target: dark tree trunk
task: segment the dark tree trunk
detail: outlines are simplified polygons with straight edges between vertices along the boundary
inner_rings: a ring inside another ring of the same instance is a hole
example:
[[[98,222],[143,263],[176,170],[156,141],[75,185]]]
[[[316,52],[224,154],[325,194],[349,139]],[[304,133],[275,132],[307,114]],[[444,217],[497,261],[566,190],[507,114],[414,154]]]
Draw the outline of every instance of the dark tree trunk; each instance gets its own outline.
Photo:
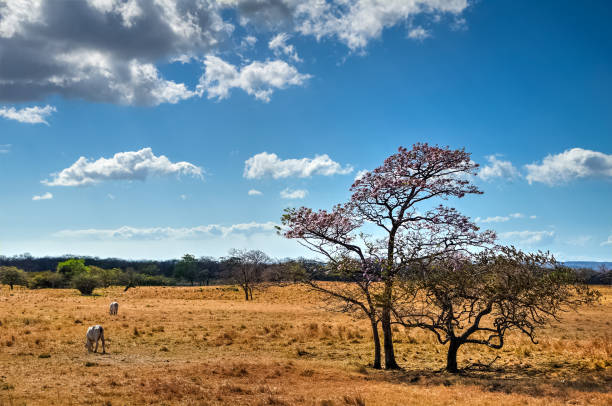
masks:
[[[377,322],[375,318],[371,318],[371,323],[374,345],[374,356],[373,369],[381,369],[381,347],[378,329]]]
[[[400,369],[400,368],[395,359],[393,341],[391,323],[390,314],[390,310],[386,305],[382,313],[382,325],[384,345],[385,359],[385,369],[391,370],[394,369]]]
[[[10,290],[13,290],[13,284],[11,284],[13,283],[9,284],[10,288]]]
[[[383,333],[383,340],[385,356],[385,369],[391,370],[400,368],[395,359],[392,331],[391,318],[392,285],[392,281],[388,279],[385,281],[384,300],[381,321]]]
[[[248,301],[249,299],[249,294],[248,287],[244,286],[243,285],[243,289],[245,294],[245,300]]]
[[[447,364],[446,369],[448,372],[455,373],[459,372],[457,365],[457,353],[460,346],[461,342],[457,340],[451,340],[449,346],[447,357]]]

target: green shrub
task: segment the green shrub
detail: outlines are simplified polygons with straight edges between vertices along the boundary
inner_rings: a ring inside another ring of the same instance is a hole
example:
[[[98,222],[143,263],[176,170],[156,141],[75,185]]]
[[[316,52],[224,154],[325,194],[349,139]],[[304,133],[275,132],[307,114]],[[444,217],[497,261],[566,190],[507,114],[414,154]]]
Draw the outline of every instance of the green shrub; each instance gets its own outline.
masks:
[[[59,288],[65,287],[66,283],[63,277],[59,273],[48,271],[44,271],[46,272],[33,273],[28,282],[29,289]]]
[[[2,266],[4,267],[0,267],[0,283],[4,284],[9,285],[12,291],[14,285],[22,285],[22,286],[27,284],[27,278],[25,272],[15,267],[6,267]]]
[[[101,287],[101,283],[98,277],[87,272],[85,272],[72,277],[72,286],[76,289],[80,291],[82,295],[91,295],[96,288]]]

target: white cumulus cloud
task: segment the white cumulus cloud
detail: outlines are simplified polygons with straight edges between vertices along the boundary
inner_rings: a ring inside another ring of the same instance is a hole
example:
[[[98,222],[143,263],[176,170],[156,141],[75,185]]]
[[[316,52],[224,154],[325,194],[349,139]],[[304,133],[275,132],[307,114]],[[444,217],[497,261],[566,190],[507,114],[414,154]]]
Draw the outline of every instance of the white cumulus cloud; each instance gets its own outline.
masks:
[[[252,189],[248,191],[248,195],[251,196],[256,196],[264,194],[260,191],[255,189]]]
[[[283,190],[280,193],[281,198],[286,199],[301,199],[305,198],[307,194],[307,190],[301,189],[294,190],[287,188]]]
[[[416,16],[430,17],[431,21],[436,22],[443,15],[449,15],[456,20],[468,6],[468,0],[388,0],[322,1],[312,0],[304,2],[296,2],[297,31],[305,35],[312,35],[319,39],[325,37],[335,37],[353,50],[364,48],[371,40],[380,38],[384,30],[399,24],[404,24],[409,27]],[[273,0],[267,0],[273,4]]]
[[[313,158],[289,159],[282,160],[276,154],[272,153],[262,152],[246,160],[243,176],[250,179],[258,179],[269,175],[275,179],[291,177],[298,177],[303,178],[315,175],[331,176],[337,174],[348,174],[353,171],[353,167],[349,165],[342,167],[342,165],[332,160],[327,154],[317,155]]]
[[[41,195],[34,195],[32,198],[33,201],[45,200],[49,200],[53,198],[53,194],[49,192],[48,192]]]
[[[82,186],[95,184],[110,180],[139,180],[143,181],[148,177],[154,175],[158,176],[173,175],[187,175],[197,177],[203,177],[203,169],[188,162],[172,162],[165,156],[155,156],[151,148],[144,148],[140,150],[116,153],[112,158],[103,158],[93,161],[81,156],[74,164],[58,173],[52,174],[51,180],[43,180],[42,183],[51,186]]]
[[[224,99],[229,97],[231,89],[236,88],[240,89],[262,101],[269,102],[275,90],[284,89],[290,86],[302,86],[312,76],[299,73],[296,68],[281,60],[265,61],[266,62],[254,61],[247,65],[240,67],[231,64],[216,56],[208,55],[204,61],[205,71],[201,78],[197,88],[200,94],[206,93],[208,98]]]
[[[491,155],[486,157],[488,164],[482,167],[478,174],[478,175],[482,180],[487,181],[491,180],[495,178],[501,178],[511,180],[520,176],[519,172],[513,165],[510,161],[506,161],[498,159],[496,155]]]
[[[46,119],[51,113],[56,112],[56,108],[52,106],[47,105],[43,107],[36,106],[17,109],[14,107],[4,107],[0,108],[0,116],[12,120],[24,123],[35,124],[44,124],[48,125]]]
[[[534,163],[526,165],[527,175],[526,177],[529,183],[538,182],[546,184],[550,186],[565,183],[575,179],[586,178],[612,178],[612,154],[607,154],[600,152],[578,148],[574,148],[565,151],[559,154],[546,156],[541,163]]]

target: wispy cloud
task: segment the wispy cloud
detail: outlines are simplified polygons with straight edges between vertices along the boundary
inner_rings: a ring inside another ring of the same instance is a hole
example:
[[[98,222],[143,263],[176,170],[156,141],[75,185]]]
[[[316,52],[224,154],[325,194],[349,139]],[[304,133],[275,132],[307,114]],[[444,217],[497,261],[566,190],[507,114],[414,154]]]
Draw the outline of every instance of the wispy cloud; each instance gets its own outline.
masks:
[[[591,241],[593,237],[589,235],[581,235],[570,239],[566,242],[570,245],[583,247],[587,245],[587,243]]]
[[[62,230],[54,234],[55,237],[62,238],[68,238],[102,240],[193,240],[215,238],[228,238],[235,234],[274,233],[278,224],[271,222],[261,223],[251,222],[249,223],[243,223],[226,226],[216,224],[191,227],[183,227],[179,228],[167,227],[158,227],[142,228],[125,226],[114,229],[72,229]]]
[[[531,246],[534,245],[541,245],[552,242],[555,235],[555,231],[512,231],[508,232],[505,232],[498,234],[501,239],[507,240],[518,243],[518,244]]]
[[[506,222],[512,219],[518,219],[525,218],[525,215],[517,212],[518,213],[510,213],[509,215],[505,216],[495,216],[483,218],[479,217],[475,217],[475,221],[479,223],[497,223]],[[530,219],[534,219],[537,217],[535,216],[529,216]]]
[[[414,28],[409,31],[408,36],[409,38],[419,40],[423,40],[431,36],[430,32],[422,27],[420,26],[419,26]]]
[[[369,172],[370,171],[363,169],[365,170],[359,170],[356,174],[354,178],[355,182],[356,181],[362,178],[365,174]]]
[[[11,144],[0,144],[0,154],[8,153],[10,152]]]
[[[49,186],[80,186],[91,185],[110,180],[136,180],[145,181],[149,176],[186,175],[197,177],[203,177],[203,169],[188,162],[171,162],[166,156],[156,156],[150,148],[144,148],[138,151],[119,152],[111,158],[103,158],[93,161],[81,156],[74,164],[58,173],[52,175],[51,180],[43,180],[42,183]]]
[[[251,196],[256,196],[264,194],[260,191],[255,189],[252,189],[248,191],[248,195]]]
[[[287,42],[290,38],[289,34],[283,33],[279,33],[270,40],[268,45],[271,50],[274,51],[277,56],[283,55],[283,54],[287,56],[291,59],[296,62],[301,62],[301,59],[298,55],[293,45],[287,44]]]
[[[33,201],[45,200],[49,200],[53,198],[53,194],[49,192],[48,192],[41,195],[34,195],[32,198]]]

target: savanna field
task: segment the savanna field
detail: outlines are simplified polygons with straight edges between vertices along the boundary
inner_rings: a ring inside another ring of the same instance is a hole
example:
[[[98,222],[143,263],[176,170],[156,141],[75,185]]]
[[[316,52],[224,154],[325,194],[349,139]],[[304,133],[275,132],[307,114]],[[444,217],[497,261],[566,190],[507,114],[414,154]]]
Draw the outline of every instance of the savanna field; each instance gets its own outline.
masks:
[[[203,405],[452,405],[612,405],[612,287],[597,287],[602,293],[600,304],[564,315],[564,319],[541,333],[538,346],[516,334],[511,335],[502,351],[466,345],[460,349],[459,367],[473,366],[457,376],[443,372],[447,348],[437,344],[433,335],[417,330],[395,329],[397,359],[404,370],[391,372],[369,369],[372,350],[369,326],[366,321],[326,310],[322,298],[300,286],[274,287],[256,291],[252,302],[244,302],[242,292],[231,286],[192,287],[137,287],[124,293],[122,288],[97,289],[94,296],[82,296],[75,290],[28,290],[17,286],[12,292],[5,285],[0,291],[0,405],[128,404]],[[84,346],[86,327],[99,323],[105,327],[107,354],[88,354]],[[108,304],[115,299],[120,303],[118,316],[108,315]],[[487,370],[476,365],[490,363],[499,354],[498,358]]]

